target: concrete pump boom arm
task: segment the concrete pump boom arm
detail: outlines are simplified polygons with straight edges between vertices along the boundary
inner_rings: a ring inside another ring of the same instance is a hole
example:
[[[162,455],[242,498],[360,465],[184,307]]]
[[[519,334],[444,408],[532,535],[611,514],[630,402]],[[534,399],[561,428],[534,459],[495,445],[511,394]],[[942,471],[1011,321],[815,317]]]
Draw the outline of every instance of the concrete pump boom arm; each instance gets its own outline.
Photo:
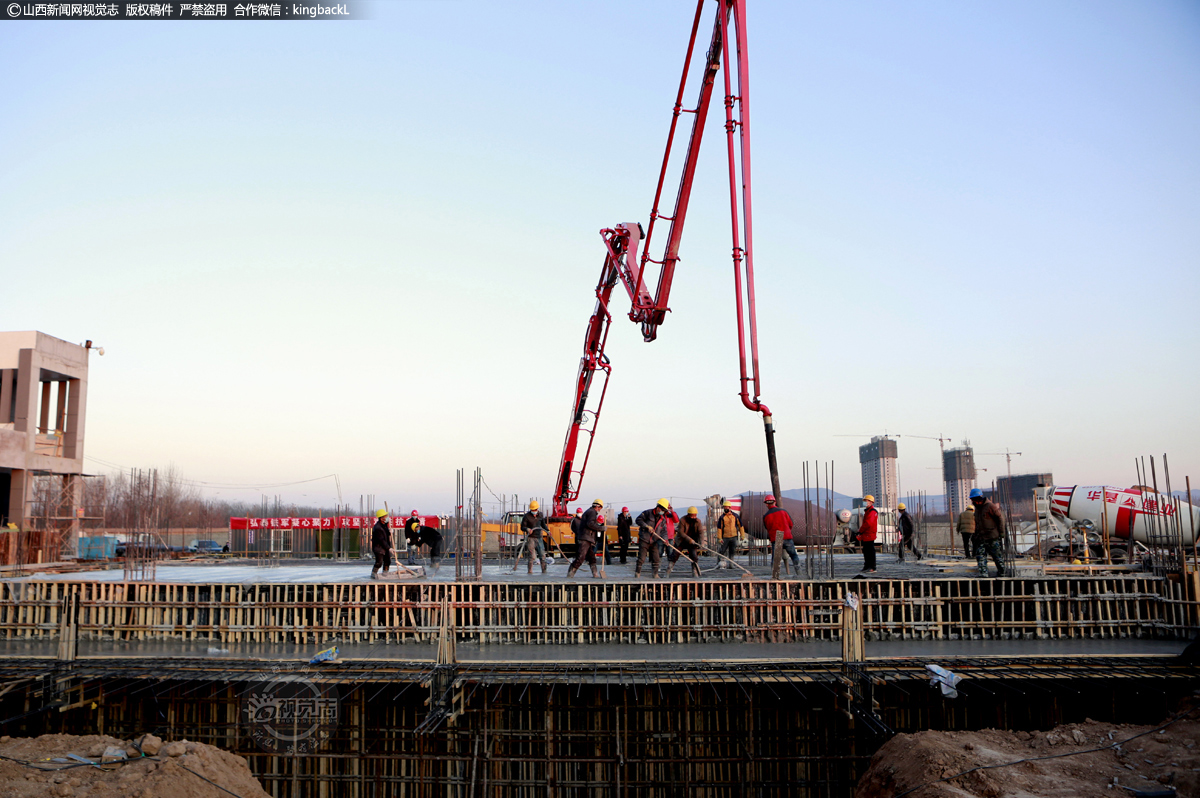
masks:
[[[617,282],[623,285],[631,301],[630,320],[641,325],[645,342],[653,341],[666,314],[705,125],[717,75],[724,61],[725,113],[740,376],[740,397],[744,406],[763,415],[772,488],[777,497],[780,491],[771,412],[759,399],[760,390],[753,266],[748,54],[746,34],[746,0],[719,0],[695,107],[687,110],[682,104],[705,2],[712,0],[698,0],[647,230],[633,222],[600,231],[607,252],[596,289],[596,305],[587,327],[583,354],[577,376],[575,397],[553,497],[554,516],[567,516],[568,504],[578,498],[612,367],[604,351],[610,320],[609,301]],[[693,115],[674,205],[668,216],[659,211],[680,115],[686,112]],[[659,220],[669,222],[666,243],[658,260],[651,257],[650,245]],[[660,267],[657,289],[652,298],[646,284],[646,270],[651,263]],[[582,435],[588,436],[582,459],[576,459]],[[599,397],[593,410],[587,404],[598,390]],[[599,372],[602,382],[599,386],[593,384]],[[732,74],[736,68],[736,95]],[[779,557],[774,557],[777,574]]]

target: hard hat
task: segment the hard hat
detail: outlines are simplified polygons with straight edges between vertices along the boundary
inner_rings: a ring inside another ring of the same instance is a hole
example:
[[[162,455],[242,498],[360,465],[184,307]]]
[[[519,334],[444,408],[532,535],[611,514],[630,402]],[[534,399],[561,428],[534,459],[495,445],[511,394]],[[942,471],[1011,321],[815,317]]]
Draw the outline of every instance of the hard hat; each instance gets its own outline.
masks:
[[[906,509],[906,505],[902,502],[897,504],[897,509],[900,510],[904,510]]]
[[[604,505],[602,500],[597,499],[592,502],[592,506],[597,506],[603,508]]]
[[[863,497],[863,501],[868,502],[874,503],[875,499],[873,495],[868,494]]]
[[[529,503],[530,510],[538,510],[540,505],[539,505],[538,501],[534,500]]]
[[[777,501],[773,495],[767,495],[763,498],[764,503],[773,504]]]
[[[722,507],[728,508],[732,507],[732,502],[727,499],[722,502]]]
[[[629,509],[628,507],[622,507],[622,512],[626,513],[630,510]]]
[[[698,511],[696,507],[691,505],[688,509],[688,514],[691,515],[696,515]]]
[[[845,509],[837,511],[836,516],[838,521],[842,523],[848,523],[851,519],[852,515],[850,511]]]
[[[982,498],[983,496],[982,490],[978,488],[975,488],[970,491],[969,498],[973,499],[976,498]]]
[[[577,515],[582,513],[582,508],[578,508],[577,506],[575,513],[576,512]]]
[[[966,505],[965,511],[970,512],[974,512],[974,508],[972,505],[968,505],[967,507]]]
[[[377,510],[375,514],[377,518],[381,518],[387,516],[388,512],[383,509],[379,509],[381,510]]]
[[[665,498],[661,498],[657,503],[657,507],[658,506],[664,509],[668,509],[670,505],[669,501]]]
[[[411,512],[411,516],[413,517],[417,517],[418,515],[418,511],[414,508]]]

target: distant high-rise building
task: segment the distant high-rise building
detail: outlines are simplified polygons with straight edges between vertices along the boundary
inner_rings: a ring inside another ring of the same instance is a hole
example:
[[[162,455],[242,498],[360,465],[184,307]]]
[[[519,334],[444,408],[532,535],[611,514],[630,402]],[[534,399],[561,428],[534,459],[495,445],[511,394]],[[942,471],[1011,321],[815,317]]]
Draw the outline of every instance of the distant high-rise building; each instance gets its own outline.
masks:
[[[1037,487],[1054,485],[1052,473],[1033,473],[999,477],[996,482],[998,500],[1004,504],[1011,521],[1034,520],[1035,506],[1033,495]]]
[[[870,443],[859,447],[859,451],[862,476],[862,493],[874,495],[878,508],[894,508],[899,499],[899,491],[896,467],[897,449],[897,442],[885,436],[873,436]]]
[[[964,440],[964,446],[945,450],[943,454],[943,468],[951,521],[955,519],[969,504],[969,493],[976,485],[976,470],[974,465],[972,448]]]

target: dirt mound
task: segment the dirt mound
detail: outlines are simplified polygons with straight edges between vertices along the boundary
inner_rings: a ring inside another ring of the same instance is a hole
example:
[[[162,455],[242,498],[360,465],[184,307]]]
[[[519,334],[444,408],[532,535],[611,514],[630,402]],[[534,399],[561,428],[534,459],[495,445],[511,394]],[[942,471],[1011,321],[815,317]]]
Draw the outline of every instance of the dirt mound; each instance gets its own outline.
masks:
[[[991,729],[973,732],[925,732],[898,735],[881,747],[857,785],[856,798],[891,798],[907,791],[910,798],[1016,798],[1060,796],[1064,798],[1125,798],[1135,791],[1162,791],[1173,786],[1180,798],[1200,798],[1200,711],[1157,732],[1154,726],[1119,725],[1092,721],[1061,726],[1047,732],[1010,732]],[[1129,742],[1092,752],[977,771],[943,782],[938,781],[974,768],[1112,746],[1130,738]]]
[[[52,734],[34,738],[0,737],[0,794],[8,798],[42,798],[46,796],[94,796],[104,798],[228,798],[230,793],[246,798],[267,798],[267,794],[250,771],[245,759],[209,745],[185,741],[165,743],[150,735],[139,739],[145,754],[141,753],[128,741],[97,735],[81,736]],[[71,754],[102,764],[99,768],[71,759]]]

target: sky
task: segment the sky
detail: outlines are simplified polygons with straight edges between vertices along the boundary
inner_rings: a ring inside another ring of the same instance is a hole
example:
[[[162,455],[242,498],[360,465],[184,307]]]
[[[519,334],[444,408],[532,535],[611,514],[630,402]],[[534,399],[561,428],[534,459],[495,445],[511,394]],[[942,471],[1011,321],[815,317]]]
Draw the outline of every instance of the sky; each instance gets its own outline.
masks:
[[[491,496],[551,496],[603,251],[599,229],[647,219],[695,5],[682,2],[377,1],[369,20],[306,22],[0,22],[0,330],[35,330],[107,350],[91,360],[86,447],[88,469],[173,466],[215,498],[288,501],[325,506],[371,494],[393,506],[445,512],[454,505],[455,470],[481,468]],[[1200,335],[1200,6],[1193,2],[751,2],[748,13],[755,247],[763,401],[774,411],[783,488],[800,487],[803,462],[833,463],[835,491],[859,492],[858,446],[876,433],[898,435],[901,492],[942,492],[937,440],[971,441],[985,482],[1004,473],[1008,448],[1014,473],[1052,470],[1057,484],[1133,484],[1135,457],[1168,454],[1173,481],[1200,477],[1197,358]],[[769,486],[761,418],[740,406],[722,109],[717,101],[707,130],[668,315],[656,342],[645,344],[619,296],[607,349],[614,369],[581,497],[646,507],[661,495],[684,500]]]

